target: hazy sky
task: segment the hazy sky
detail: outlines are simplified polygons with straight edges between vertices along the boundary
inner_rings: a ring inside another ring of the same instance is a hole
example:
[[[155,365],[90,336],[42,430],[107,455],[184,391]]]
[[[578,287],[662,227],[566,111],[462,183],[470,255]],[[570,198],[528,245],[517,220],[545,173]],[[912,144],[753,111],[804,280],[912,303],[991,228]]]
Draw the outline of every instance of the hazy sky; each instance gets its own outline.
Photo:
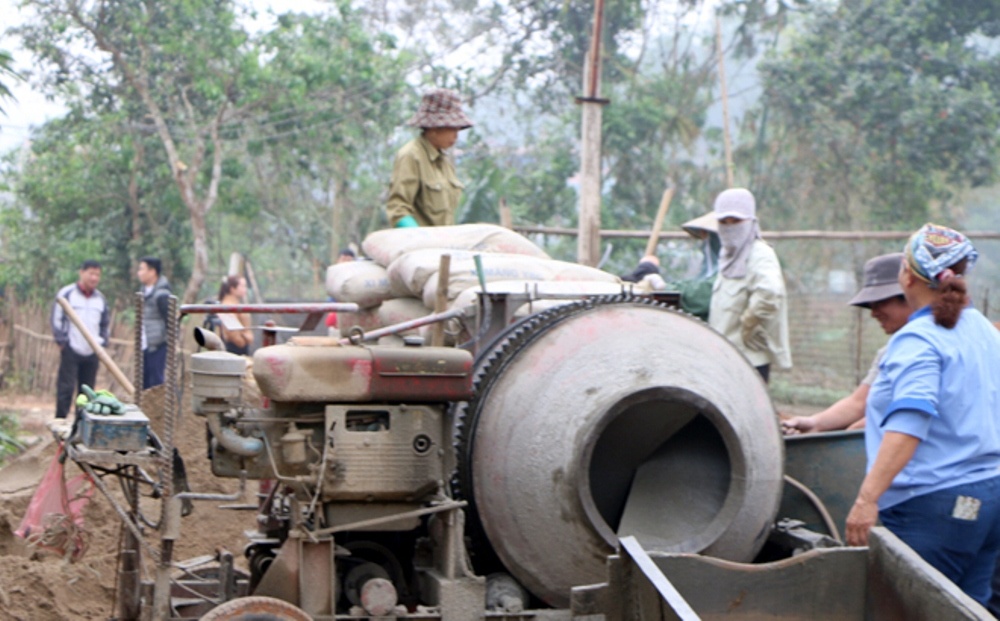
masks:
[[[10,85],[17,101],[4,100],[2,106],[6,112],[6,116],[0,115],[0,153],[6,152],[27,140],[31,125],[39,125],[63,112],[63,108],[57,104],[47,101],[43,95],[34,90],[26,81]],[[17,8],[18,0],[0,0],[0,42],[0,48],[14,54],[15,68],[22,70],[31,67],[31,55],[17,47],[15,39],[5,34],[6,28],[20,24],[23,19],[24,11]],[[272,6],[281,11],[315,11],[327,5],[320,0],[250,0],[262,15]],[[261,28],[268,26],[267,22],[262,19]]]

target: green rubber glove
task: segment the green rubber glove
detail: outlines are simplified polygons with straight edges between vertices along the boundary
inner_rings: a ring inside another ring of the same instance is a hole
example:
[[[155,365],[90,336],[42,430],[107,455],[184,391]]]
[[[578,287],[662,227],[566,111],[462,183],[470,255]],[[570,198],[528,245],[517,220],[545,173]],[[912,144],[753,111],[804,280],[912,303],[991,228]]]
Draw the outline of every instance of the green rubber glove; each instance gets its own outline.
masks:
[[[96,392],[90,387],[82,384],[81,389],[88,400],[84,408],[87,412],[103,415],[121,415],[124,411],[124,406],[110,391],[102,390]]]
[[[415,228],[419,227],[419,225],[415,218],[411,215],[407,215],[402,218],[395,224],[395,228]]]

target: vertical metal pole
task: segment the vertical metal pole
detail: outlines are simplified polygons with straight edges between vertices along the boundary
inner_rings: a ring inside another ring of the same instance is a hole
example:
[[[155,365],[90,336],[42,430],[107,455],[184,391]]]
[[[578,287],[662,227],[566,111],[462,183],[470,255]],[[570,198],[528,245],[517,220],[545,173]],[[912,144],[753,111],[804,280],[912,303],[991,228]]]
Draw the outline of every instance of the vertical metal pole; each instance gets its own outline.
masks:
[[[176,296],[170,296],[166,324],[166,365],[163,408],[164,428],[160,469],[160,481],[162,489],[161,508],[161,548],[159,564],[157,568],[154,591],[153,618],[157,620],[169,618],[170,610],[170,577],[174,542],[179,535],[180,501],[173,496],[173,469],[174,438],[176,422],[176,414],[178,330],[178,306]]]
[[[135,320],[134,345],[134,379],[133,384],[135,388],[133,399],[136,406],[141,410],[141,398],[144,387],[144,374],[142,340],[143,328],[144,297],[141,291],[136,293],[134,298]]]
[[[137,621],[141,614],[141,606],[140,593],[141,581],[139,576],[140,558],[141,553],[139,541],[130,528],[123,528],[120,555],[121,559],[118,580],[118,608],[120,621]],[[128,483],[135,493],[130,495],[130,506],[129,519],[136,517],[138,509],[138,495],[137,491],[138,483]],[[138,470],[135,466],[127,470],[135,476],[135,481],[139,481]]]

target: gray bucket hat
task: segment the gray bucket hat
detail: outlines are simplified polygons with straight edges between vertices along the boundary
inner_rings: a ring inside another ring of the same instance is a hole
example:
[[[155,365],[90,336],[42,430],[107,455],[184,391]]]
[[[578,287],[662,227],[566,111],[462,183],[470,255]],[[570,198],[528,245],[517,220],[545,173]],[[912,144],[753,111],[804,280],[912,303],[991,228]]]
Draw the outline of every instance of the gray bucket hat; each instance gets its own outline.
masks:
[[[407,121],[407,125],[424,129],[435,128],[449,128],[466,129],[473,126],[473,122],[462,111],[460,95],[456,92],[448,89],[438,88],[424,93],[418,111]]]
[[[892,253],[874,257],[865,263],[863,273],[863,286],[851,300],[849,304],[869,309],[873,303],[903,295],[903,291],[898,281],[898,277],[903,258],[903,253]]]

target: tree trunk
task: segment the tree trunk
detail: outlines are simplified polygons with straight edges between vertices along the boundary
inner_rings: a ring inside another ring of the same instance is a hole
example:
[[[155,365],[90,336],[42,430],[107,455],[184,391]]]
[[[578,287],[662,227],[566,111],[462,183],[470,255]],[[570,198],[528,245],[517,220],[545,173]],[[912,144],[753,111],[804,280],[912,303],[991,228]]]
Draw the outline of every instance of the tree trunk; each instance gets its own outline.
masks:
[[[208,264],[208,249],[205,210],[197,201],[194,205],[189,205],[190,219],[193,241],[194,259],[190,278],[184,292],[182,301],[187,304],[197,302],[197,297],[204,282]]]

